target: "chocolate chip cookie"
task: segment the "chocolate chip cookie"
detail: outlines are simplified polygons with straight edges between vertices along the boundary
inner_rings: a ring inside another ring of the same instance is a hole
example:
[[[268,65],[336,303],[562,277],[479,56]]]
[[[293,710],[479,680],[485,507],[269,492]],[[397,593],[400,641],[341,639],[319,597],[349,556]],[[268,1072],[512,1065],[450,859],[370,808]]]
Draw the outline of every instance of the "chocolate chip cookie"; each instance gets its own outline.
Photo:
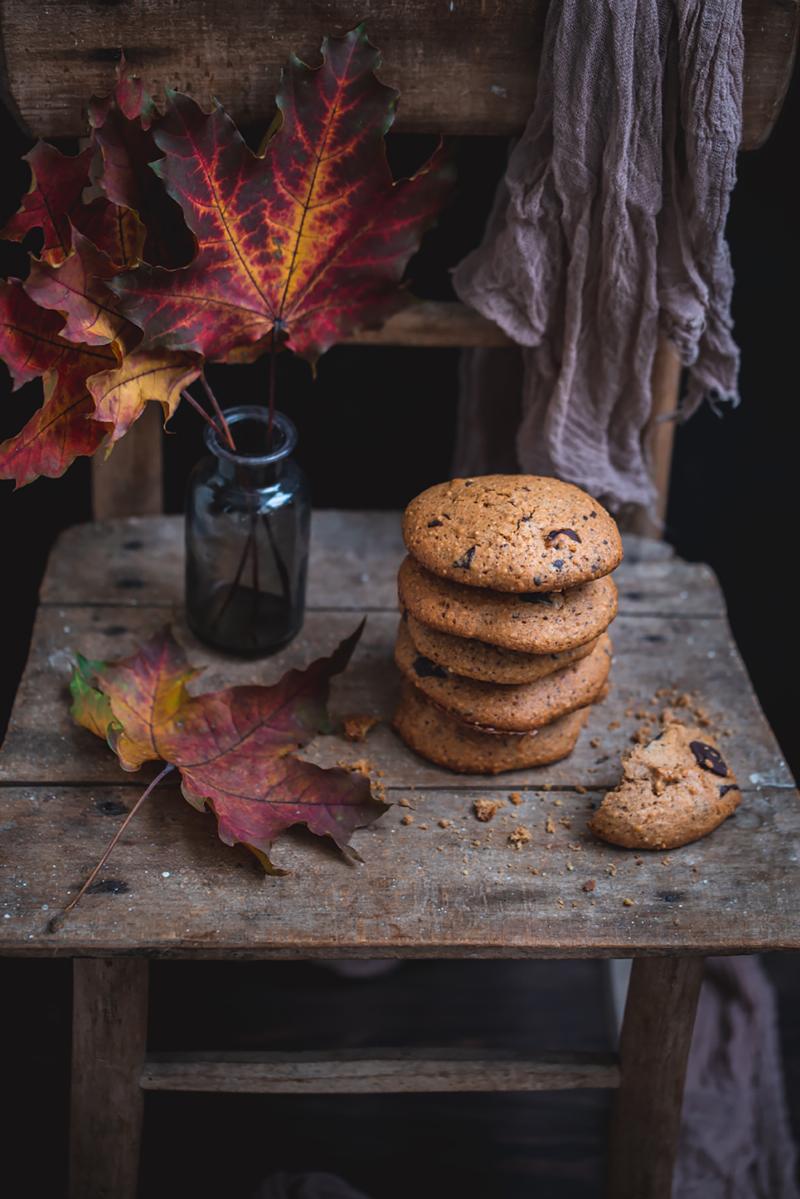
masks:
[[[566,757],[574,748],[589,711],[585,708],[566,715],[539,730],[524,734],[504,734],[482,731],[453,717],[428,700],[417,688],[405,681],[393,723],[402,740],[413,750],[431,762],[459,773],[490,775],[548,764]]]
[[[659,736],[644,746],[635,746],[622,756],[623,778],[619,785],[607,794],[589,824],[591,831],[604,840],[623,847],[660,850],[676,848],[703,837],[719,826],[739,805],[741,798],[736,779],[713,740],[704,729],[671,722]]]
[[[458,677],[416,651],[405,623],[401,620],[395,647],[395,660],[402,674],[436,704],[462,720],[485,729],[504,732],[526,732],[543,726],[568,713],[592,703],[606,684],[611,662],[611,640],[605,633],[589,656],[533,683],[505,686]]]
[[[617,612],[617,588],[612,578],[606,577],[577,586],[565,592],[511,594],[487,589],[470,588],[437,576],[424,569],[410,556],[401,565],[398,577],[398,592],[401,606],[428,627],[463,638],[472,638],[522,653],[548,654],[561,652],[592,641],[609,626]]]
[[[432,573],[469,586],[516,593],[561,591],[609,574],[622,560],[622,544],[615,521],[598,502],[578,487],[556,479],[529,475],[488,475],[442,483],[425,490],[408,505],[403,518],[403,538],[410,553]]]
[[[587,656],[596,647],[597,639],[560,653],[542,654],[526,654],[492,645],[475,639],[459,637],[426,626],[406,612],[406,622],[411,639],[418,652],[439,665],[460,676],[486,682],[508,685],[529,683],[546,676]]]

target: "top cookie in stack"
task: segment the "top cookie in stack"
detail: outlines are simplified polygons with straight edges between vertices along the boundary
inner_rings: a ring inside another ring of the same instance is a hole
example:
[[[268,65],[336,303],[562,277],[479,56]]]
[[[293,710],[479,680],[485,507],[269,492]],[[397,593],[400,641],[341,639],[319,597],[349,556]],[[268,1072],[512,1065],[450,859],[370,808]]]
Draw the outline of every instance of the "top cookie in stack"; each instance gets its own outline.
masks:
[[[615,522],[597,501],[573,485],[545,477],[496,475],[457,480],[431,487],[411,502],[404,515],[403,534],[409,554],[399,572],[399,596],[404,615],[394,656],[407,681],[394,726],[410,746],[432,760],[455,769],[489,773],[556,760],[572,750],[589,706],[605,691],[610,660],[610,640],[603,634],[616,613],[616,588],[609,576],[622,559],[622,546]]]

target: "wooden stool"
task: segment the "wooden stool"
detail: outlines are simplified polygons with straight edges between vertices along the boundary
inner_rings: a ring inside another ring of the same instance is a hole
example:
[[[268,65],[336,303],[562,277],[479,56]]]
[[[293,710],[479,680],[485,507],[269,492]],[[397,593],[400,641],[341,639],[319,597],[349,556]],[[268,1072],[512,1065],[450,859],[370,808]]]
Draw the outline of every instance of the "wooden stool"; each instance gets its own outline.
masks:
[[[620,573],[621,611],[613,630],[617,653],[611,696],[595,710],[573,756],[560,764],[493,779],[457,776],[433,767],[408,751],[384,724],[361,746],[319,737],[311,755],[323,764],[366,756],[382,768],[390,801],[413,794],[419,822],[453,821],[436,843],[393,810],[353,838],[365,864],[354,868],[315,839],[287,834],[274,856],[293,873],[283,878],[263,878],[250,858],[217,842],[212,819],[192,811],[172,785],[156,791],[110,860],[105,876],[123,883],[88,894],[58,934],[45,933],[46,920],[99,855],[114,825],[153,774],[123,775],[107,747],[70,722],[66,690],[68,650],[103,659],[124,652],[179,611],[182,583],[181,519],[158,517],[99,522],[71,529],[57,543],[43,584],[33,643],[0,762],[7,824],[2,887],[12,917],[0,923],[0,953],[74,957],[72,1192],[74,1199],[133,1198],[145,1089],[288,1093],[548,1089],[619,1086],[610,1154],[610,1193],[617,1199],[669,1199],[683,1083],[704,954],[766,951],[800,946],[793,894],[800,816],[796,793],[731,640],[717,583],[708,568],[679,561],[664,543],[631,537]],[[537,1059],[511,1053],[456,1050],[147,1055],[148,957],[187,958],[634,957],[619,1058],[563,1054]],[[667,855],[647,854],[633,870],[633,854],[597,842],[585,831],[590,805],[615,779],[631,726],[624,710],[647,705],[656,686],[697,691],[730,730],[730,757],[743,786],[743,807],[710,838]],[[198,646],[177,619],[193,664],[206,664],[204,687],[272,678],[329,650],[368,611],[367,627],[355,661],[334,686],[334,711],[391,713],[397,682],[389,663],[396,624],[395,575],[402,553],[398,515],[324,512],[315,515],[307,622],[302,636],[278,657],[259,663],[231,663]],[[475,849],[474,797],[519,790],[524,802],[493,822],[491,838]],[[506,839],[514,822],[532,828],[533,848],[515,852]],[[546,848],[546,872],[531,873]],[[551,813],[557,832],[544,831]]]

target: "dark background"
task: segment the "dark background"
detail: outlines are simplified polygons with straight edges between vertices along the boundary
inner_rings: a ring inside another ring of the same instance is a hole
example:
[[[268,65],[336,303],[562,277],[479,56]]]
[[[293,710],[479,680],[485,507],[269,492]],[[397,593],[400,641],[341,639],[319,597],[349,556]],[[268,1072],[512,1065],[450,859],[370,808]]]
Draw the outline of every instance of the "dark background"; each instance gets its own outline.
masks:
[[[796,379],[798,246],[800,91],[796,78],[776,131],[763,149],[741,156],[728,230],[736,277],[734,316],[742,355],[741,406],[719,418],[704,409],[678,431],[666,535],[684,557],[710,562],[723,582],[733,628],[760,699],[796,775],[800,766],[796,699],[798,666],[797,591],[798,388]],[[512,1196],[535,1178],[542,1194],[585,1195],[599,1168],[607,1098],[595,1093],[569,1095],[292,1101],[157,1096],[149,1108],[144,1163],[151,1197],[181,1191],[231,1195],[279,1165],[340,1169],[381,1199],[410,1193]],[[272,1034],[292,1036],[299,1019],[340,1026],[347,1043],[401,1043],[411,1027],[418,1041],[448,1039],[439,1026],[462,1032],[462,1042],[509,1037],[592,1048],[603,1042],[602,1021],[581,997],[599,981],[593,963],[416,963],[378,984],[348,984],[307,965],[240,966],[236,986],[214,966],[155,966],[154,1038],[176,1047],[202,1033],[203,1017],[173,1026],[157,1005],[160,994],[185,995],[184,1014],[197,1008],[197,985],[245,1045],[269,1017]],[[303,364],[284,355],[279,364],[279,404],[300,427],[300,452],[319,507],[400,508],[420,489],[448,476],[455,420],[457,351],[339,347],[322,359],[316,384]],[[64,962],[3,963],[0,984],[9,1006],[5,1024],[16,1031],[5,1091],[16,1100],[5,1130],[20,1159],[34,1163],[30,1194],[58,1194],[64,1168],[70,971]],[[49,548],[61,528],[90,517],[89,468],[81,461],[61,480],[42,480],[16,494],[0,483],[0,561],[4,565],[0,633],[0,717],[4,724],[25,659],[38,586]],[[408,272],[417,296],[451,298],[448,269],[477,242],[506,151],[495,139],[465,139],[458,144],[459,194]],[[787,1080],[796,1131],[800,1129],[800,1044],[790,1016],[800,997],[795,958],[768,960],[781,1003]],[[186,474],[201,452],[201,427],[192,412],[180,412],[166,445],[167,509],[180,511]],[[17,156],[29,145],[1,112],[0,221],[13,213],[28,182]],[[210,378],[225,404],[254,399],[266,390],[266,365],[210,369]],[[12,396],[1,367],[0,437],[18,431],[37,402],[36,384]],[[404,137],[392,140],[391,155],[398,170],[410,170],[429,152],[429,139]],[[0,268],[6,275],[25,272],[25,253],[0,244]],[[304,1044],[335,1043],[326,1033]]]

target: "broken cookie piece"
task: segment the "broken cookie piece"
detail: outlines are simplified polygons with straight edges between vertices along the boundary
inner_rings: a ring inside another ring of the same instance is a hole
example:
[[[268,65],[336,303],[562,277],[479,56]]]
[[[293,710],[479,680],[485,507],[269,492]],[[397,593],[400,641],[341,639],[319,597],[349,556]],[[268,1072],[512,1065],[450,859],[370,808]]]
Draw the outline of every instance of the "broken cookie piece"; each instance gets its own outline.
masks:
[[[636,745],[622,756],[623,778],[619,785],[607,794],[589,823],[592,832],[605,841],[628,848],[665,850],[678,847],[703,837],[719,826],[739,805],[741,798],[735,777],[706,730],[671,723],[661,734],[645,745]]]

